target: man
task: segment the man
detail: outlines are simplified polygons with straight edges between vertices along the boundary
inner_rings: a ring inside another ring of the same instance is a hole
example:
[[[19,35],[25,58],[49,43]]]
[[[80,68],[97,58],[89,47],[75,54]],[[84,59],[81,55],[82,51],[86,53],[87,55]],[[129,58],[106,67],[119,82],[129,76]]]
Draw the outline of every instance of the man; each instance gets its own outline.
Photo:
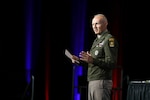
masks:
[[[79,57],[74,55],[73,54],[72,59],[73,63],[77,63],[77,64],[85,66],[87,65],[88,67],[87,77],[88,83],[88,100],[111,100],[111,92],[113,83],[112,82],[112,70],[116,67],[118,52],[118,43],[115,38],[111,35],[107,28],[108,24],[108,21],[104,14],[98,14],[94,16],[92,20],[92,27],[94,32],[97,36],[93,43],[91,48],[90,51],[81,51],[79,55]]]

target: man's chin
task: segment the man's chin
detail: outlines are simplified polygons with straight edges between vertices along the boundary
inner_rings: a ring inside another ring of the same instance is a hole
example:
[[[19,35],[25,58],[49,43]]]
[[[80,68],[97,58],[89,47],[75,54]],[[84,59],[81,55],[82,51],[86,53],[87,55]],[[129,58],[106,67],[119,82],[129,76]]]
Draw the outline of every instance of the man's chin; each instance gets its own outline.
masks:
[[[100,33],[96,32],[94,33],[97,35]]]

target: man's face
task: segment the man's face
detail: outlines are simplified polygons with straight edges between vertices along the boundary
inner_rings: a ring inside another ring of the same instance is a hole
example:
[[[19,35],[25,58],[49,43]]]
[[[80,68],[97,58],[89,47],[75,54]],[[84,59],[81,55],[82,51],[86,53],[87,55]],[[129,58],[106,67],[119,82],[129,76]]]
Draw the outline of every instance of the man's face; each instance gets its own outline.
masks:
[[[107,27],[107,23],[104,21],[102,16],[95,16],[92,21],[92,27],[95,34],[101,34],[101,32],[103,32]]]

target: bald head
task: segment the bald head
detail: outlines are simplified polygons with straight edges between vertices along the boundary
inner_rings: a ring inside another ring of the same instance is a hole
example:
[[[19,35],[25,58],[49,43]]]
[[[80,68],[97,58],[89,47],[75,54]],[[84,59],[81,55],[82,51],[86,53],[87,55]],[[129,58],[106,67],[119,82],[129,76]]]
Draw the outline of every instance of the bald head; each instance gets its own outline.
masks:
[[[107,28],[108,23],[107,19],[104,14],[98,14],[94,15],[94,16],[92,20],[92,26],[93,30],[95,33],[96,34],[100,34],[104,31],[108,29]]]
[[[94,15],[94,18],[92,19],[96,18],[100,19],[102,22],[108,24],[108,21],[105,15],[103,14],[98,14]]]

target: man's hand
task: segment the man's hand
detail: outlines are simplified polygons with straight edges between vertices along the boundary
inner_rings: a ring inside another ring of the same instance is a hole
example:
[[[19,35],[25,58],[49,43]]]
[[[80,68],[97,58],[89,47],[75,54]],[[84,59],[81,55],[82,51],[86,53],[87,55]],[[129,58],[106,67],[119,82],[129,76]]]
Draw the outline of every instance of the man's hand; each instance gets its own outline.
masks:
[[[74,63],[79,63],[79,59],[80,61],[79,57],[78,57],[74,55],[72,55],[72,60],[71,58],[73,64]]]
[[[84,61],[88,63],[93,63],[93,59],[90,53],[89,52],[81,51],[79,55],[80,59],[80,60]]]

